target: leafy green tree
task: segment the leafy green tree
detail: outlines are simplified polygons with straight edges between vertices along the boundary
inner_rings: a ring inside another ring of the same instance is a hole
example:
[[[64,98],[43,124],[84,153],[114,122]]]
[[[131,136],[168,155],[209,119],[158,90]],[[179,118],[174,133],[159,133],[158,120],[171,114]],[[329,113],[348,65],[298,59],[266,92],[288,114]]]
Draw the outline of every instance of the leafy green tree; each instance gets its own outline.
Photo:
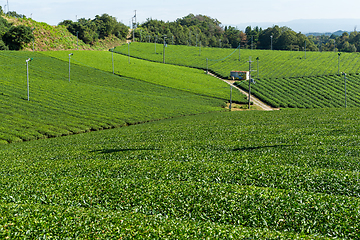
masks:
[[[0,16],[0,40],[3,36],[8,30],[11,26],[11,24],[7,22],[7,20]]]
[[[10,11],[5,14],[8,16],[18,18],[26,18],[26,16],[22,14],[19,14],[15,11]]]
[[[297,42],[297,37],[295,32],[289,29],[284,29],[282,33],[278,39],[276,45],[277,45],[279,50],[293,50],[294,46],[296,45],[298,49]]]
[[[4,42],[9,48],[11,50],[18,50],[23,49],[24,45],[31,42],[34,38],[33,34],[32,33],[31,28],[23,25],[18,25],[20,26],[13,26],[6,32],[2,38]]]
[[[58,24],[66,26],[70,33],[76,36],[78,34],[79,39],[85,43],[90,44],[94,43],[97,39],[103,39],[111,35],[113,35],[120,39],[125,39],[128,33],[128,27],[121,23],[117,22],[116,18],[111,16],[107,14],[100,15],[102,16],[96,15],[94,20],[82,18],[75,22],[68,20],[63,21]]]
[[[271,49],[271,37],[272,39],[273,50],[279,50],[282,48],[278,42],[278,40],[280,37],[282,33],[282,31],[279,26],[275,25],[274,27],[270,27],[264,30],[259,34],[258,41],[258,48],[261,49]]]

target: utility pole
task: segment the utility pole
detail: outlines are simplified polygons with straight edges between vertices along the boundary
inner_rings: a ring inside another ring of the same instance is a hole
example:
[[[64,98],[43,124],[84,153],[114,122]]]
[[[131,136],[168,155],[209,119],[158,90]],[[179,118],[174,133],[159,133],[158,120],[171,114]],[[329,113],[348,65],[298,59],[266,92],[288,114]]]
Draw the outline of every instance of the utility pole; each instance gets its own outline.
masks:
[[[259,79],[259,57],[256,58],[257,62],[257,79]]]
[[[251,95],[251,70],[252,72],[251,68],[252,67],[251,65],[252,63],[251,59],[251,55],[249,58],[249,86],[248,95],[249,93],[248,100],[248,109],[250,109]]]
[[[206,74],[208,74],[208,58],[206,58]]]
[[[341,53],[339,51],[338,56],[338,76],[340,76],[340,57]]]
[[[134,10],[135,14],[133,18],[132,19],[133,36],[133,43],[135,40],[135,29],[137,28],[136,23],[137,25],[136,13],[136,9],[135,12]]]
[[[26,60],[27,74],[27,86],[28,100],[29,102],[29,74],[28,67],[28,63],[33,60],[33,58],[29,58]]]
[[[163,62],[165,65],[165,53],[166,41],[164,40],[168,37],[165,35],[162,37],[164,38],[163,51]]]
[[[273,50],[273,45],[272,47],[273,43],[273,35],[270,36],[271,40],[271,50]]]
[[[230,83],[230,103],[229,108],[231,111],[232,103],[232,87],[233,87]]]
[[[129,47],[131,43],[132,42],[128,42],[128,62],[130,65],[130,47]]]
[[[114,73],[114,60],[113,56],[114,48],[111,49],[112,55],[112,63],[113,75]]]
[[[72,57],[73,53],[70,53],[69,56],[69,83],[70,81],[70,65],[71,67],[70,63],[71,55]]]
[[[345,72],[343,73],[344,79],[344,87],[345,101],[345,109],[347,106],[347,101],[346,86],[346,73]]]

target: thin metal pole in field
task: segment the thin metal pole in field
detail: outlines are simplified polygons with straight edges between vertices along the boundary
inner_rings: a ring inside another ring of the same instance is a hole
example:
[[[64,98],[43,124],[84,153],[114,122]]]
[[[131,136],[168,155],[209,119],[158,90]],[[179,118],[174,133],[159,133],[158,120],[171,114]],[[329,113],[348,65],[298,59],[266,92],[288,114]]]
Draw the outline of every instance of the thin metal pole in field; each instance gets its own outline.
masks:
[[[201,40],[199,43],[199,56],[201,56]]]
[[[114,73],[114,60],[113,56],[114,48],[111,49],[112,55],[112,63],[113,75]]]
[[[338,76],[340,76],[340,57],[341,53],[338,53]]]
[[[252,72],[251,67],[251,63],[252,63],[251,59],[251,55],[249,58],[249,88],[248,95],[249,93],[248,100],[248,109],[250,109],[251,95],[251,70]]]
[[[69,56],[69,83],[70,81],[70,75],[71,77],[70,72],[70,65],[71,67],[70,63],[71,55],[72,57],[73,53],[70,53]]]
[[[165,41],[167,37],[166,36],[165,34],[163,37],[164,38],[163,49],[163,62],[165,65],[165,53],[166,41]]]
[[[131,43],[129,41],[128,44],[128,62],[130,65],[130,47],[129,47]]]
[[[257,79],[259,79],[259,57],[256,58],[257,62]]]
[[[206,58],[206,74],[208,74],[208,58]]]
[[[230,103],[229,108],[231,111],[232,103],[232,85],[230,85]]]
[[[27,90],[28,102],[29,100],[29,75],[28,66],[28,62],[32,60],[31,58],[30,58],[26,60],[27,74]]]
[[[343,73],[344,79],[344,87],[345,101],[345,109],[347,106],[347,99],[346,84],[346,73],[345,72]]]

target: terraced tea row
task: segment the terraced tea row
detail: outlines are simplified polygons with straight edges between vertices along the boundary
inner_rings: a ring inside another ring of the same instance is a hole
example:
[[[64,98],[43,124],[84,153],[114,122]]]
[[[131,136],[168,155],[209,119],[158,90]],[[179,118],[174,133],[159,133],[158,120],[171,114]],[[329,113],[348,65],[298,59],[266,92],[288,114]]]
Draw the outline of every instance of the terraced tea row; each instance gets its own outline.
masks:
[[[73,136],[0,146],[0,158],[4,159],[0,173],[0,208],[4,215],[0,220],[0,226],[5,226],[4,236],[38,237],[41,229],[46,232],[46,237],[54,236],[60,231],[88,238],[99,236],[158,237],[184,238],[190,234],[201,237],[238,237],[296,239],[357,238],[360,234],[359,201],[360,190],[359,179],[359,137],[356,133],[360,130],[357,108],[345,110],[338,109],[291,110],[267,112],[227,112],[198,115]]]
[[[263,101],[274,107],[281,107],[285,108],[289,107],[294,108],[324,108],[345,107],[345,81],[344,76],[332,75],[334,76],[315,77],[293,78],[269,79],[265,78],[255,82],[257,83],[252,85],[252,93],[257,97]],[[346,75],[346,101],[348,107],[360,107],[360,95],[358,89],[360,89],[360,75]],[[248,89],[248,82],[239,82],[235,84],[246,90]]]

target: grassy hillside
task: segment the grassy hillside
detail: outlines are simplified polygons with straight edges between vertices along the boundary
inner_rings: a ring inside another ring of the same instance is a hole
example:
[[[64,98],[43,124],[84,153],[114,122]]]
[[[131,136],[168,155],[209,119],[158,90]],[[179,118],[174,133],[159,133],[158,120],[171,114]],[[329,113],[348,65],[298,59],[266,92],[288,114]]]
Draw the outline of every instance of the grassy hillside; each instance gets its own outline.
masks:
[[[31,19],[16,18],[4,16],[3,17],[15,25],[23,25],[28,26],[34,29],[33,33],[35,37],[34,43],[29,43],[25,48],[25,50],[33,51],[33,46],[35,51],[63,50],[79,49],[82,50],[102,50],[111,48],[119,45],[125,42],[113,36],[107,38],[104,40],[100,40],[93,45],[88,45],[81,41],[82,40],[77,41],[77,38],[68,31],[65,26],[52,26],[42,22],[37,22]]]
[[[225,112],[186,117],[73,136],[0,146],[0,157],[2,161],[0,187],[1,237],[20,238],[56,237],[101,238],[186,238],[323,239],[336,238],[355,239],[360,236],[360,221],[358,210],[360,206],[359,173],[359,141],[357,133],[360,125],[358,114],[359,109],[349,109],[345,111],[338,109],[314,110],[294,110],[267,112]]]
[[[68,62],[56,59],[37,52],[20,52],[2,51],[0,55],[0,63],[2,70],[0,76],[0,101],[1,105],[0,114],[0,143],[5,143],[60,136],[106,128],[110,128],[149,121],[186,115],[215,111],[221,111],[225,101],[223,99],[162,86],[132,78],[120,77],[94,68],[71,64],[71,79],[69,83],[69,67]],[[34,58],[29,64],[30,92],[30,101],[27,101],[27,81],[25,59]],[[69,52],[61,52],[67,56]]]

